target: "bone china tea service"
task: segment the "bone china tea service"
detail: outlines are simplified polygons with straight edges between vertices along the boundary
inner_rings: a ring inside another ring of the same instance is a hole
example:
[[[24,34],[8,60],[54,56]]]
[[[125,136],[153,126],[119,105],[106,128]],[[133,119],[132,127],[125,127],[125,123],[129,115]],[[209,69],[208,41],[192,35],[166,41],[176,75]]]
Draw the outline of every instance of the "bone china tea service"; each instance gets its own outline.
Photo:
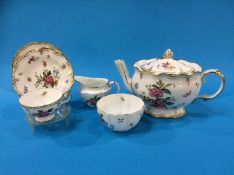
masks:
[[[117,93],[119,93],[120,89],[118,82],[114,81],[109,81],[108,79],[102,78],[95,78],[80,76],[75,76],[74,80],[80,83],[79,91],[81,95],[81,96],[84,100],[84,101],[88,106],[95,107],[98,100],[104,96],[105,96],[111,93],[112,87],[112,85],[116,85],[117,89]]]
[[[66,108],[66,106],[62,105],[69,101],[70,96],[69,94],[74,82],[74,77],[73,70],[71,65],[66,58],[61,50],[49,43],[43,42],[34,42],[30,43],[22,48],[16,53],[12,66],[12,74],[13,86],[17,94],[21,96],[19,101],[25,110],[29,118],[33,118],[37,122],[41,123],[49,121],[56,118],[58,110],[58,108]]]
[[[197,99],[209,100],[214,98],[220,94],[224,88],[225,83],[224,76],[218,69],[211,69],[204,71],[198,64],[189,62],[184,60],[178,60],[174,58],[173,53],[170,49],[166,50],[162,58],[156,58],[140,60],[134,64],[134,76],[130,78],[127,68],[123,60],[115,60],[114,62],[121,76],[126,87],[133,95],[127,94],[119,93],[120,87],[117,81],[110,81],[105,78],[98,78],[79,76],[74,76],[73,69],[62,51],[52,44],[45,42],[34,42],[28,44],[17,51],[12,64],[12,76],[13,86],[16,92],[20,96],[19,102],[26,113],[26,117],[30,124],[39,125],[57,122],[63,119],[68,119],[71,109],[68,103],[70,99],[70,92],[75,80],[79,83],[79,92],[86,105],[93,107],[97,107],[97,112],[101,121],[109,128],[114,131],[127,131],[135,127],[139,122],[144,112],[155,117],[170,118],[178,118],[184,115],[186,106]],[[219,88],[214,94],[208,95],[199,95],[201,87],[204,82],[204,77],[209,74],[215,74],[221,79]],[[112,95],[114,85],[115,85],[117,93]]]

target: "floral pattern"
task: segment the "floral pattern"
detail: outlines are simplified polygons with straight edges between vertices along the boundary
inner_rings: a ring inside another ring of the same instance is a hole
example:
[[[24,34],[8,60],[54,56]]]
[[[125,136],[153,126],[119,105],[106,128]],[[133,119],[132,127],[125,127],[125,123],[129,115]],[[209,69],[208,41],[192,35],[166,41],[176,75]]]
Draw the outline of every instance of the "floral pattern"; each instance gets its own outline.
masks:
[[[46,117],[51,114],[51,113],[53,110],[53,108],[50,108],[50,109],[46,111],[40,110],[39,110],[35,113],[31,114],[32,116],[41,117]]]
[[[135,83],[135,89],[138,89],[139,85],[139,83]]]
[[[118,123],[123,123],[124,122],[124,118],[118,118]]]
[[[190,89],[188,92],[181,96],[185,97],[183,98],[190,96],[192,92]]]
[[[24,93],[25,95],[28,91],[28,87],[26,86],[24,86]]]
[[[167,62],[166,63],[162,63],[162,67],[165,69],[167,69],[171,70],[175,68],[171,63]]]
[[[116,128],[113,126],[115,125],[110,124],[103,119],[103,114],[101,114],[99,115],[102,122],[112,129]]]
[[[61,67],[62,69],[66,69],[66,64],[64,62]]]
[[[97,95],[95,96],[94,97],[87,100],[84,102],[87,103],[88,105],[95,106],[96,106],[97,101],[102,97],[98,97]]]
[[[188,77],[186,77],[186,82],[189,86],[190,84],[190,78]]]
[[[41,55],[45,54],[44,53],[44,51],[50,50],[49,49],[45,47],[42,47],[38,50]]]
[[[107,125],[109,124],[103,119],[103,114],[100,114],[100,117],[101,121]]]
[[[32,64],[30,63],[35,62],[40,59],[39,58],[39,57],[37,57],[33,56],[29,58],[28,63],[28,64]]]
[[[27,81],[30,82],[32,81],[31,77],[27,77]]]
[[[143,96],[143,100],[148,104],[154,107],[159,108],[166,108],[171,106],[175,103],[175,99],[174,98],[171,94],[171,91],[167,87],[176,86],[170,83],[166,84],[165,84],[160,80],[154,84],[150,85],[146,85],[146,86],[148,90],[148,95],[146,95],[150,97]]]
[[[46,61],[42,61],[44,67],[47,67],[47,62]]]
[[[53,47],[46,43],[40,44],[42,43],[34,43],[23,47],[29,50],[24,54],[20,49],[17,53],[17,57],[15,57],[13,62],[12,69],[12,74],[13,86],[15,90],[19,95],[23,95],[29,91],[33,91],[38,89],[42,89],[51,88],[55,87],[61,90],[64,94],[69,92],[74,82],[74,75],[73,70],[71,65],[63,54],[59,49]],[[59,75],[57,78],[54,74],[58,74],[55,72],[53,73],[53,69],[59,70]],[[33,46],[30,50],[30,46]]]
[[[35,87],[37,87],[41,86],[47,88],[52,88],[56,86],[57,86],[59,78],[60,78],[59,70],[55,69],[52,71],[48,70],[44,70],[42,74],[39,75],[35,74],[35,76],[37,80],[35,84]]]

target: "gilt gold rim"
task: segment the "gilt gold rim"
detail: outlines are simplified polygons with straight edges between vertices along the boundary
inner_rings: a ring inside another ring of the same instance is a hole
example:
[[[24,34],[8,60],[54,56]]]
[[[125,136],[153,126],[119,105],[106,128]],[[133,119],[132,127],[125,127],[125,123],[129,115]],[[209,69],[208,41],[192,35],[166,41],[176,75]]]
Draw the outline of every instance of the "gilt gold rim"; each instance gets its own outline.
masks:
[[[202,77],[202,81],[204,84],[204,77],[209,74],[212,73],[216,74],[219,78],[220,77],[223,83],[223,88],[221,90],[216,96],[210,97],[210,95],[204,95],[196,98],[192,101],[194,102],[198,99],[202,99],[206,101],[209,100],[213,99],[220,95],[223,91],[225,87],[226,82],[224,74],[219,70],[217,69],[213,70],[212,72],[204,73]]]
[[[158,113],[156,114],[152,112],[146,110],[144,111],[145,113],[150,115],[155,118],[161,118],[170,119],[175,118],[173,119],[178,119],[186,115],[186,112],[184,108],[184,111],[181,113],[166,115],[165,115],[161,113],[161,114]]]

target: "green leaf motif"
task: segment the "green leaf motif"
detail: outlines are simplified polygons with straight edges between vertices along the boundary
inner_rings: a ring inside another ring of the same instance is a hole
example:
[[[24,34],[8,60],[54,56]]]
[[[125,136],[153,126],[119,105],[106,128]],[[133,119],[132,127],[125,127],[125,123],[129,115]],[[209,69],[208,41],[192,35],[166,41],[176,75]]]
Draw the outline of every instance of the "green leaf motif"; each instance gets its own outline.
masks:
[[[170,90],[166,89],[162,89],[163,92],[167,94],[171,94]]]
[[[168,101],[170,102],[166,102],[166,105],[170,106],[174,104],[175,103]]]
[[[168,101],[169,101],[173,98],[170,97],[167,97],[163,100]]]
[[[159,88],[162,88],[164,85],[162,81],[161,80],[157,81],[156,85],[157,84]]]
[[[165,85],[164,88],[166,88],[173,85],[174,84],[169,83]]]

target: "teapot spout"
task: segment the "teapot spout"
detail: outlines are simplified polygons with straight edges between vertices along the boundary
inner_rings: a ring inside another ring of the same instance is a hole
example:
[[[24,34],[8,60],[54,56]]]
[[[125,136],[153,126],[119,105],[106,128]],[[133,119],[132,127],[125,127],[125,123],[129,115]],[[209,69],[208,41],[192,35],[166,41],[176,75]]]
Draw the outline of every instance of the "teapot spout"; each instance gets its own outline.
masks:
[[[131,85],[132,83],[130,76],[129,78],[129,73],[125,63],[124,60],[118,60],[120,59],[114,61],[114,62],[116,66],[116,67],[118,70],[122,78],[126,88],[131,92],[133,93]]]

